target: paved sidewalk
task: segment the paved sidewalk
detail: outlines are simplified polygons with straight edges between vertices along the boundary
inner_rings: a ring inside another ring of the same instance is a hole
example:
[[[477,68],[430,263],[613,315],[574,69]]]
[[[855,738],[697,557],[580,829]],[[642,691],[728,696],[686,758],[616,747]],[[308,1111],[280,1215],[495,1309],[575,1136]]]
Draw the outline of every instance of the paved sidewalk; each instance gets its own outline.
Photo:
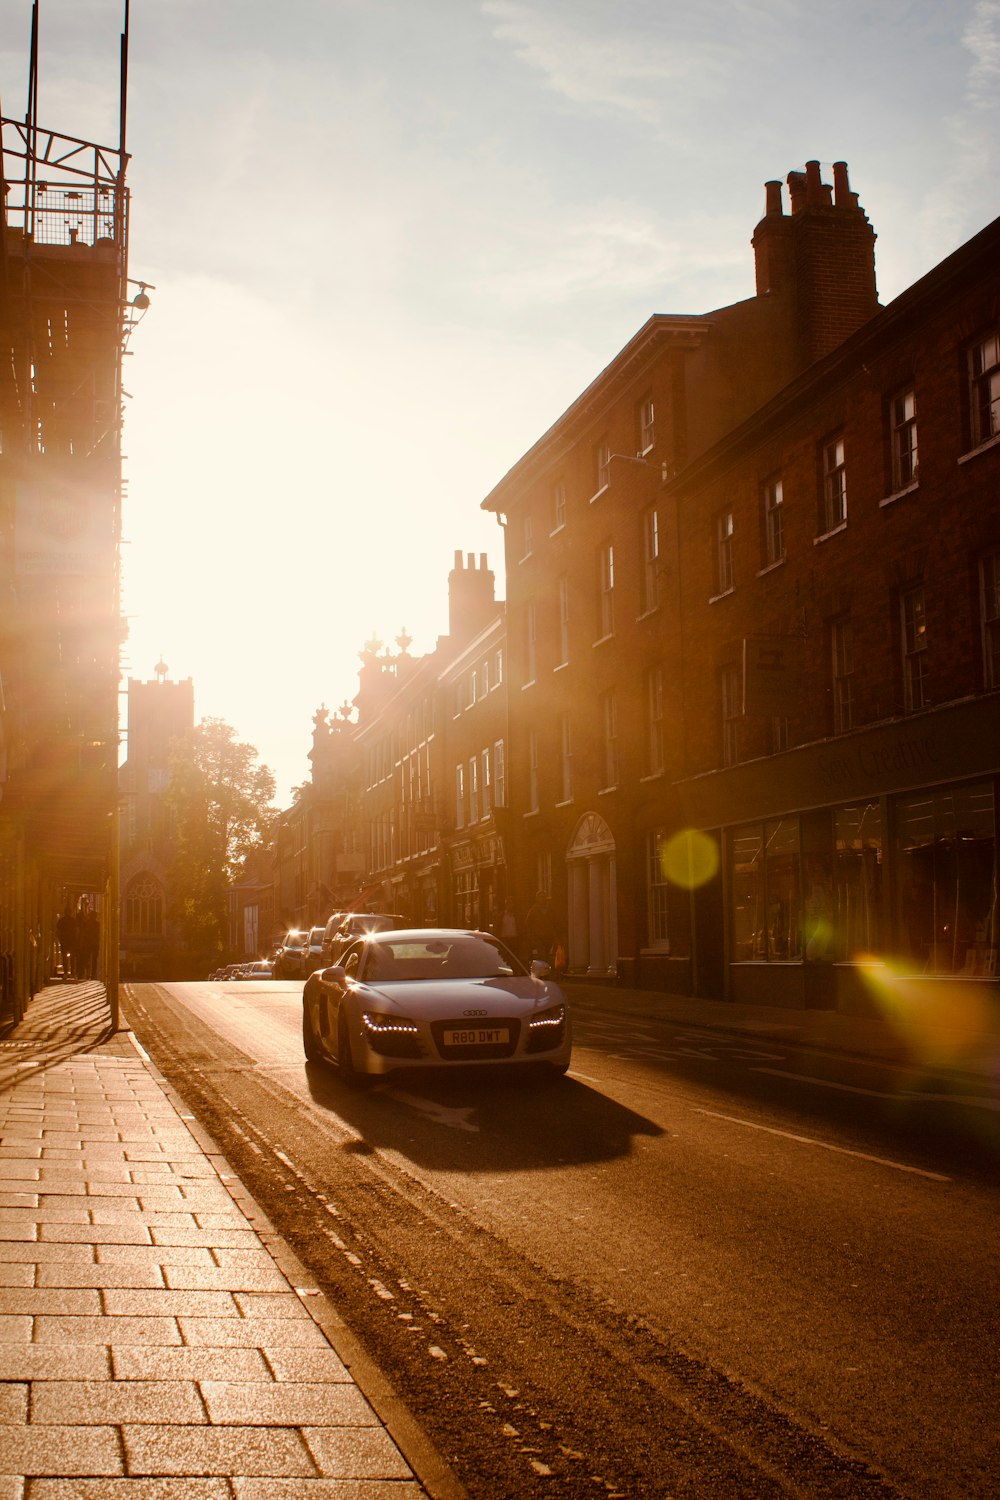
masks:
[[[323,1328],[325,1301],[303,1272],[289,1281],[244,1210],[254,1206],[126,1031],[112,1035],[104,989],[95,982],[52,985],[35,997],[23,1021],[0,1044],[0,1500],[357,1500],[407,1500],[430,1493],[458,1493],[457,1487],[424,1488],[344,1364]]]

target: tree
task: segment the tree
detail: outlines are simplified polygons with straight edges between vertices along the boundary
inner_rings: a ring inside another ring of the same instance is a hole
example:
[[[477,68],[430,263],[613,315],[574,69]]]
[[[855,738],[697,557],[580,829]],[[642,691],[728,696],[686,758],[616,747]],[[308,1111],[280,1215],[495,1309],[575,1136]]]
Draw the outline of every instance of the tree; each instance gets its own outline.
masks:
[[[174,824],[175,852],[167,882],[172,916],[196,973],[215,962],[226,946],[228,888],[242,873],[248,856],[267,841],[275,814],[272,804],[276,782],[270,769],[258,763],[256,747],[237,741],[235,729],[220,719],[208,718],[172,745],[166,803]]]

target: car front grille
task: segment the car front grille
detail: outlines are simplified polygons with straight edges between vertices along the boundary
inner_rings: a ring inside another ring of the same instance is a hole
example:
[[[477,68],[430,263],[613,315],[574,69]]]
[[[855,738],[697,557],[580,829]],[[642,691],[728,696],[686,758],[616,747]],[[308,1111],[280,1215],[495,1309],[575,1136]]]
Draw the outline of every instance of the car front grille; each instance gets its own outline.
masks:
[[[502,1060],[512,1056],[517,1048],[520,1032],[521,1022],[515,1018],[491,1018],[487,1021],[464,1022],[453,1020],[431,1022],[431,1030],[435,1046],[440,1057],[446,1061],[464,1061]],[[502,1042],[449,1044],[444,1041],[445,1034],[464,1029],[469,1031],[504,1030],[507,1034],[507,1040]]]

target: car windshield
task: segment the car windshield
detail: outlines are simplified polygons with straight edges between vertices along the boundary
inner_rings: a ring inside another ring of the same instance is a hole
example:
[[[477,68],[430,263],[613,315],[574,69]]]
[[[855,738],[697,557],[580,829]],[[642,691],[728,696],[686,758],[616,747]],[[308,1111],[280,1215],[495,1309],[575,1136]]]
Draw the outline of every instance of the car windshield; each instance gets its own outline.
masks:
[[[285,946],[289,948],[305,947],[308,943],[308,934],[301,932],[288,933],[285,942]]]
[[[527,970],[502,944],[488,937],[465,933],[445,936],[429,934],[426,938],[385,939],[369,944],[362,977],[365,982],[391,983],[421,980],[452,980],[524,976]]]

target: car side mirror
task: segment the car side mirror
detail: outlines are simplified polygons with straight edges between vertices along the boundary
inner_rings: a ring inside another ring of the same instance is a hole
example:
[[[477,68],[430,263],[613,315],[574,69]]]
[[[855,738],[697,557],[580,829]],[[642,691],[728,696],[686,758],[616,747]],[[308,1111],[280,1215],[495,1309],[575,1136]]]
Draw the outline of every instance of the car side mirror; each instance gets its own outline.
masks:
[[[334,965],[324,969],[319,977],[323,983],[342,987],[346,982],[347,975],[342,965]]]
[[[548,977],[552,971],[549,963],[543,960],[536,959],[531,962],[530,970],[531,976],[540,979],[544,979]]]

